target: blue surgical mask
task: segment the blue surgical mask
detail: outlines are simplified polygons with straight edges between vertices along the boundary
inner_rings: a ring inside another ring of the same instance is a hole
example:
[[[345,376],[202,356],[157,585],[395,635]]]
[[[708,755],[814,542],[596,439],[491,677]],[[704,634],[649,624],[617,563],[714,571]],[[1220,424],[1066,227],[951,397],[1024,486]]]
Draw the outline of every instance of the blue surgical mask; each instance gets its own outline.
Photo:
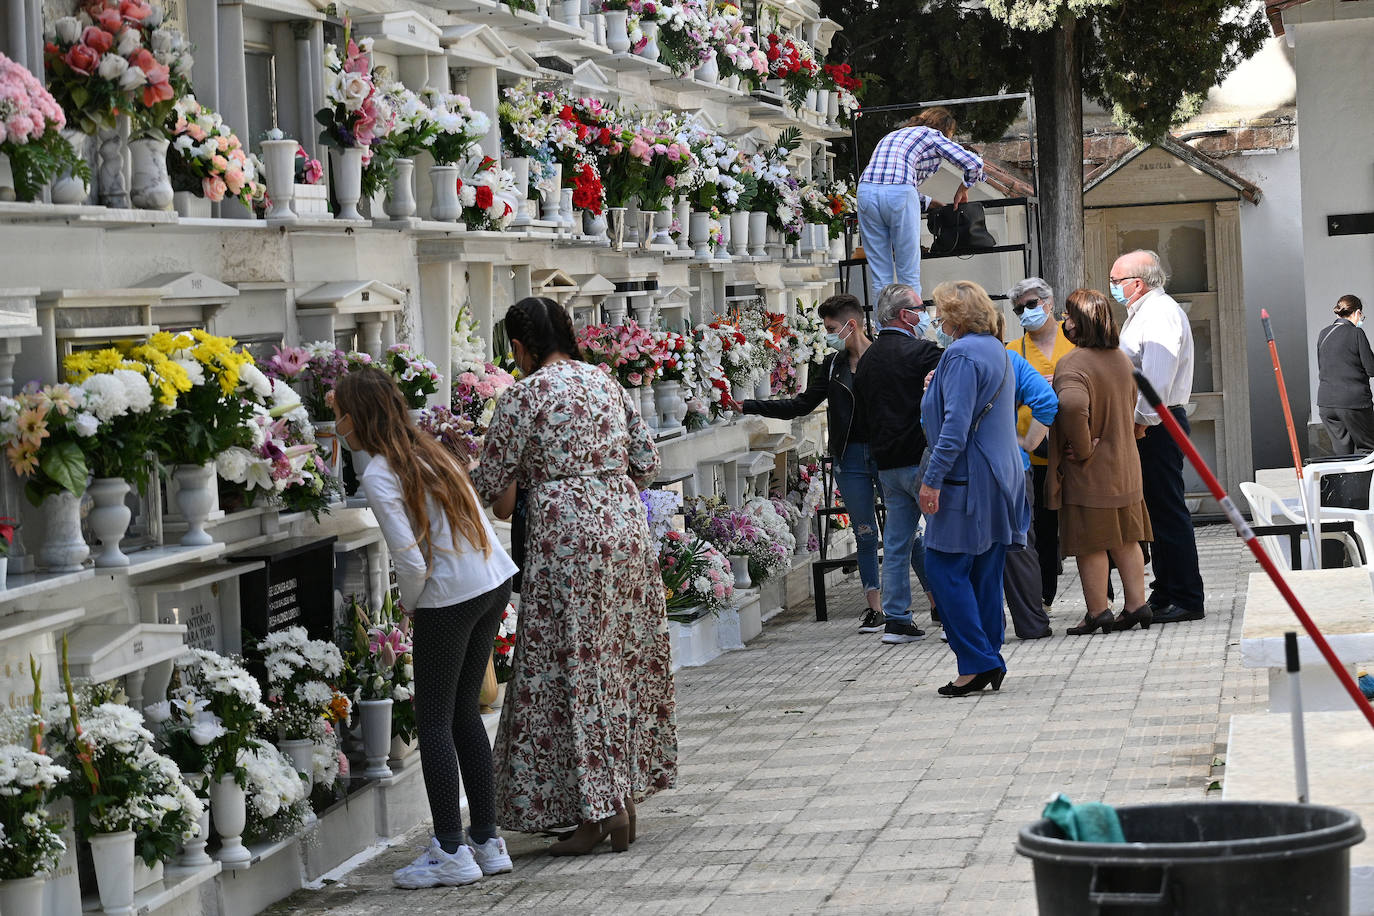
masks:
[[[945,332],[942,326],[936,326],[936,339],[938,344],[942,349],[947,348],[954,342],[954,338]]]
[[[925,336],[931,327],[932,321],[926,309],[917,311],[918,319],[916,331],[918,336]]]
[[[826,332],[825,339],[827,344],[831,349],[839,351],[845,347],[844,338],[839,334],[831,332]]]
[[[1033,331],[1039,329],[1046,323],[1048,316],[1043,308],[1038,305],[1024,308],[1019,318],[1021,326],[1025,329]]]
[[[1120,304],[1127,304],[1127,297],[1121,284],[1109,284],[1109,291],[1113,298]]]

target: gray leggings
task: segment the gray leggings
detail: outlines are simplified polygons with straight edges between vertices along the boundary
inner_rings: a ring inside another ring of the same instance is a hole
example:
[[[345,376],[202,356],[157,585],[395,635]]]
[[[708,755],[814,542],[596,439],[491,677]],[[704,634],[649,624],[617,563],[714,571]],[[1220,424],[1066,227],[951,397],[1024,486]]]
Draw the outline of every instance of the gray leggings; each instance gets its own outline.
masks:
[[[509,580],[491,591],[459,604],[441,608],[420,608],[415,611],[413,627],[416,713],[422,768],[436,836],[441,844],[460,844],[464,841],[460,807],[460,774],[466,789],[474,840],[480,843],[496,833],[496,822],[491,748],[479,710],[478,697],[500,619],[511,593]]]

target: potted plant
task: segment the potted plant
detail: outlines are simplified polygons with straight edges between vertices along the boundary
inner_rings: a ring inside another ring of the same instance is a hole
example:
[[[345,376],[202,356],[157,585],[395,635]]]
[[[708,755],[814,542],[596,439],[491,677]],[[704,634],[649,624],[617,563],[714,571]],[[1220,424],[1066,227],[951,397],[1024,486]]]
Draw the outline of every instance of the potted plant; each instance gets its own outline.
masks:
[[[467,159],[480,139],[490,131],[490,120],[484,112],[473,108],[467,96],[428,89],[426,98],[432,108],[437,130],[429,150],[434,160],[430,173],[432,185],[431,219],[453,223],[460,217],[462,208],[458,195],[458,165]]]

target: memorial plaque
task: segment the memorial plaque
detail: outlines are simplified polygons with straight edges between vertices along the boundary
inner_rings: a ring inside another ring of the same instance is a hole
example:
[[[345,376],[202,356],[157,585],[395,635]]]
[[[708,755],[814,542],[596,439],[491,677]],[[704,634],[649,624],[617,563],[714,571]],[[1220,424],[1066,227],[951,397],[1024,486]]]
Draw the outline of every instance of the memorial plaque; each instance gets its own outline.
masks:
[[[158,594],[157,621],[164,624],[180,624],[187,627],[186,643],[189,647],[223,653],[225,649],[219,590],[213,583],[179,592]]]
[[[341,649],[349,643],[352,624],[348,611],[350,597],[356,597],[359,602],[370,608],[380,603],[372,595],[369,567],[369,551],[376,548],[371,545],[335,554],[334,587],[334,627]]]
[[[31,657],[41,667],[43,691],[48,695],[58,684],[58,663],[54,640],[51,634],[37,634],[9,639],[0,645],[0,710],[12,713],[31,709],[33,692]]]
[[[259,639],[270,633],[293,626],[303,626],[312,638],[334,641],[334,536],[319,539],[297,538],[287,539],[256,550],[233,556],[235,560],[258,560],[265,563],[265,567],[240,576],[240,602],[242,627],[250,635]]]

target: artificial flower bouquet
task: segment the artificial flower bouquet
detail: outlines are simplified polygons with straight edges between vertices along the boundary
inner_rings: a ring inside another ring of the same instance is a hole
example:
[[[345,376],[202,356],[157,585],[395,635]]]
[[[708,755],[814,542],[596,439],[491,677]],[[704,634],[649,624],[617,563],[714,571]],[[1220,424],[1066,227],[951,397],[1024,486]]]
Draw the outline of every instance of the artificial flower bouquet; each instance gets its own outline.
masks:
[[[493,646],[493,667],[498,684],[508,682],[513,678],[515,648],[518,630],[518,616],[515,604],[509,601],[503,612]]]
[[[793,524],[801,515],[784,500],[761,497],[754,497],[745,502],[742,511],[753,523],[760,535],[749,551],[751,576],[755,582],[766,581],[788,568],[795,546],[795,539],[792,528]]]
[[[176,663],[166,699],[144,707],[145,718],[155,729],[160,747],[187,773],[205,773],[212,782],[231,775],[241,787],[246,786],[246,773],[237,765],[241,750],[255,733],[270,718],[270,710],[263,704],[260,684],[238,661],[211,651],[192,648]]]
[[[711,543],[692,532],[673,529],[666,532],[660,541],[659,562],[669,618],[689,622],[695,615],[686,612],[702,606],[714,613],[728,607],[733,599],[733,578],[727,558]]]
[[[683,422],[688,431],[697,431],[706,427],[710,424],[712,417],[712,405],[708,395],[703,395],[692,396],[686,400],[687,412]]]
[[[144,363],[130,358],[114,347],[94,351],[78,351],[65,358],[64,365],[68,381],[81,387],[86,408],[100,424],[94,438],[95,446],[88,453],[88,469],[95,478],[123,478],[141,487],[148,471],[146,453],[153,449],[169,410],[164,400],[160,400],[149,378],[157,375]]]
[[[751,171],[756,183],[753,210],[767,212],[769,225],[774,229],[785,232],[791,240],[800,237],[803,223],[802,205],[798,183],[787,165],[788,158],[800,143],[800,130],[789,128],[781,133],[777,143],[755,154],[751,159]]]
[[[662,209],[676,190],[680,181],[694,165],[694,158],[689,144],[677,138],[678,126],[667,120],[657,120],[634,129],[626,150],[629,157],[637,161],[642,174],[638,191],[639,206],[642,211],[651,212]]]
[[[101,447],[96,435],[101,423],[88,407],[86,394],[80,386],[63,384],[38,387],[32,383],[13,398],[0,396],[0,436],[4,439],[6,455],[12,469],[25,483],[25,494],[34,506],[48,497],[64,491],[78,497],[85,492],[92,458]]]
[[[262,371],[270,379],[284,381],[293,386],[303,402],[310,418],[317,422],[333,422],[333,413],[327,398],[339,381],[358,362],[360,354],[350,354],[336,347],[332,341],[321,340],[299,346],[276,347],[272,358],[263,365]]]
[[[694,210],[708,212],[714,209],[721,215],[747,210],[752,202],[752,189],[745,184],[743,177],[747,162],[733,142],[721,136],[698,130],[689,133],[687,139],[692,151],[694,163],[684,182]]]
[[[257,644],[266,672],[268,689],[267,704],[271,712],[270,727],[285,740],[319,740],[324,724],[337,721],[348,723],[353,706],[348,697],[333,686],[344,675],[344,661],[339,649],[327,641],[310,639],[303,627],[290,627],[269,634]]]
[[[813,49],[801,38],[771,33],[765,39],[766,48],[765,53],[770,64],[770,76],[783,80],[788,103],[795,109],[800,109],[805,105],[808,92],[819,87],[817,76],[819,69]]]
[[[791,339],[791,356],[798,365],[809,363],[820,363],[827,351],[825,340],[825,327],[818,314],[818,304],[814,302],[808,306],[798,297],[795,302],[794,314],[789,323],[792,331]]]
[[[411,410],[424,408],[428,396],[437,393],[442,377],[436,365],[407,344],[396,344],[389,347],[383,360],[383,368],[395,379]]]
[[[824,221],[827,226],[829,239],[839,238],[843,233],[847,222],[857,219],[857,206],[854,186],[845,180],[837,180],[826,190],[828,216]]]
[[[439,132],[438,123],[431,108],[415,93],[398,81],[391,81],[378,87],[379,108],[389,113],[386,130],[376,136],[370,147],[370,156],[364,166],[362,178],[362,194],[366,199],[383,190],[389,190],[397,175],[395,161],[399,159],[411,159],[430,149]]]
[[[491,127],[489,118],[483,111],[473,108],[468,97],[460,94],[443,92],[426,89],[426,99],[431,106],[437,130],[429,149],[436,165],[452,165],[463,161],[471,154],[479,140],[486,136]]]
[[[27,69],[0,53],[0,153],[8,156],[18,198],[24,201],[36,200],[43,186],[63,173],[72,173],[87,181],[90,176],[89,166],[59,133],[67,124],[67,116],[53,96]]]
[[[480,368],[460,373],[454,381],[451,392],[451,401],[454,413],[470,421],[472,432],[479,437],[485,435],[496,408],[497,400],[502,393],[516,382],[513,376],[493,363],[485,361]]]
[[[324,57],[326,106],[315,113],[316,120],[323,128],[318,141],[334,149],[363,148],[364,166],[371,159],[373,142],[387,135],[391,127],[392,113],[374,81],[371,62],[372,41],[369,37],[355,43],[349,35],[350,29],[346,20],[343,56],[334,44],[325,46]]]
[[[751,498],[739,509],[735,509],[716,498],[709,499],[698,497],[687,506],[688,526],[694,533],[715,545],[729,556],[748,556],[751,576],[755,582],[765,581],[787,566],[795,545],[792,532],[771,501],[760,497]]]
[[[320,161],[310,156],[302,145],[298,144],[294,162],[294,183],[302,185],[318,185],[323,179],[323,167]]]
[[[660,17],[660,3],[656,0],[595,0],[592,5],[594,12],[602,13],[622,11],[626,12],[642,21],[657,21]]]
[[[638,388],[651,384],[657,375],[658,365],[655,356],[656,347],[652,332],[640,327],[632,318],[625,325],[615,326],[603,324],[589,325],[578,332],[577,343],[586,359],[617,379],[625,388]]]
[[[823,69],[823,85],[828,85],[838,96],[839,122],[842,126],[847,125],[861,108],[860,100],[864,87],[864,81],[855,75],[848,63],[827,64]]]
[[[266,186],[259,178],[263,170],[262,163],[245,149],[239,139],[216,112],[203,105],[191,94],[177,100],[167,122],[168,137],[172,140],[168,153],[168,168],[174,189],[217,202],[229,196],[250,207],[265,197]]]
[[[573,205],[576,210],[589,212],[595,216],[602,213],[605,206],[606,195],[604,186],[596,167],[591,163],[585,163],[572,173],[570,180],[573,187]]]
[[[238,752],[237,766],[244,774],[247,822],[243,832],[244,842],[265,842],[283,838],[298,832],[304,824],[309,810],[310,783],[307,777],[297,771],[292,761],[272,744],[257,738],[250,738]]]
[[[695,377],[695,359],[691,337],[671,331],[652,331],[655,344],[654,357],[659,367],[658,377],[662,380],[691,384]]]
[[[54,870],[66,848],[57,825],[50,818],[46,804],[69,777],[70,771],[54,762],[44,751],[44,739],[47,727],[44,720],[40,669],[30,656],[29,665],[33,681],[32,710],[27,723],[28,747],[13,742],[0,745],[0,882],[44,875]]]
[[[676,517],[681,511],[683,503],[682,496],[674,490],[653,488],[641,491],[640,498],[646,512],[646,518],[651,536],[657,541],[662,539],[669,531],[675,527]]]
[[[707,6],[702,0],[675,0],[658,6],[660,11],[658,43],[660,50],[660,62],[670,67],[676,75],[681,76],[695,69],[711,57],[713,50],[710,40],[710,25]]]
[[[459,191],[463,222],[469,230],[504,230],[515,218],[515,208],[524,197],[524,192],[517,189],[515,176],[512,171],[500,168],[498,163],[490,157],[484,157],[475,165],[469,159],[467,166],[460,170]]]
[[[216,456],[215,461],[220,479],[239,486],[245,505],[252,506],[258,493],[265,493],[290,511],[310,512],[316,521],[342,492],[342,483],[329,469],[329,455],[315,437],[314,429],[294,391],[281,380],[274,380],[270,406],[252,403],[253,414],[247,424],[252,438],[248,446],[231,446]]]
[[[504,89],[498,107],[498,120],[502,146],[513,158],[537,156],[543,148],[554,119],[549,112],[548,97],[552,94],[536,92],[527,80]],[[521,189],[523,198],[525,189]]]
[[[699,325],[694,334],[697,352],[703,364],[708,370],[717,365],[726,384],[724,395],[729,396],[729,385],[746,386],[752,384],[753,376],[758,359],[755,345],[740,327],[727,318],[717,318],[706,324]],[[715,372],[708,376],[715,382]]]
[[[430,434],[464,464],[469,464],[477,459],[481,453],[483,441],[481,436],[475,433],[473,421],[443,405],[433,405],[423,409],[417,419],[419,429]]]
[[[756,88],[769,74],[770,67],[767,55],[755,39],[752,27],[746,24],[738,4],[724,3],[714,8],[709,22],[710,40],[717,51],[718,67],[722,77],[738,76],[749,85]]]
[[[352,699],[355,704],[360,701],[392,700],[396,703],[408,702],[414,694],[413,649],[408,620],[397,611],[388,593],[383,607],[372,613],[354,597],[350,603],[349,613],[352,620],[352,638],[347,657]]]

